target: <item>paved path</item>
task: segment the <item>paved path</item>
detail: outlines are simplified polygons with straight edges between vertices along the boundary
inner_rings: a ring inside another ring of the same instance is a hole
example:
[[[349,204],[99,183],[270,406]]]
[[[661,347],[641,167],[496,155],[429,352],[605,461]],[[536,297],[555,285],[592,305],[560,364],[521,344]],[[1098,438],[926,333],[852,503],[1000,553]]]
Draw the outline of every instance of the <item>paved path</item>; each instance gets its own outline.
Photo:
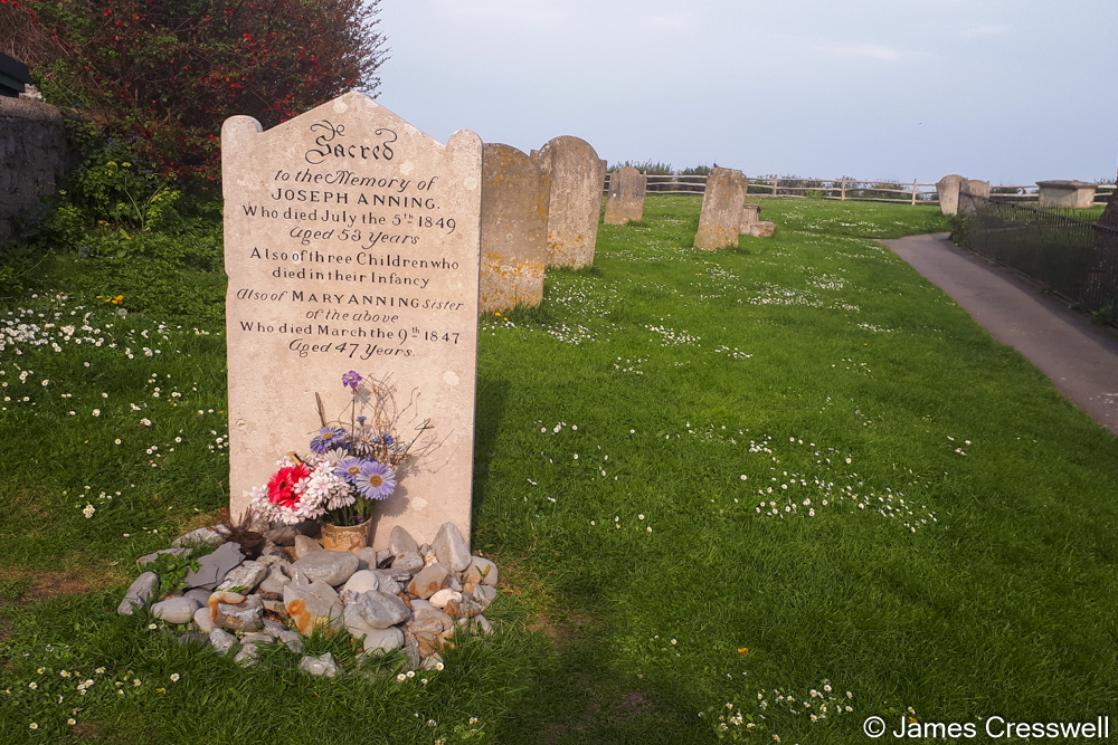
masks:
[[[1118,435],[1118,335],[1094,325],[1082,314],[1069,310],[1053,298],[1042,294],[1014,275],[955,247],[944,234],[912,236],[884,242],[886,246],[950,296],[999,341],[1015,348],[1045,374],[1065,396],[1103,426]]]

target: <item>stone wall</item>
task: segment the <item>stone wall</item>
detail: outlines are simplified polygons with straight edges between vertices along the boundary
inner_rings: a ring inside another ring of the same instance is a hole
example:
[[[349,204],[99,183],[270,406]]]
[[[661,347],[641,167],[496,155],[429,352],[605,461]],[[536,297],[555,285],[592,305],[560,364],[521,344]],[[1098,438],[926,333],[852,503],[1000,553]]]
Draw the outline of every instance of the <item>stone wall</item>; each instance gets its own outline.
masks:
[[[20,219],[33,219],[44,201],[57,191],[68,168],[69,159],[64,114],[57,108],[36,100],[21,98],[0,97],[0,242],[11,237]]]

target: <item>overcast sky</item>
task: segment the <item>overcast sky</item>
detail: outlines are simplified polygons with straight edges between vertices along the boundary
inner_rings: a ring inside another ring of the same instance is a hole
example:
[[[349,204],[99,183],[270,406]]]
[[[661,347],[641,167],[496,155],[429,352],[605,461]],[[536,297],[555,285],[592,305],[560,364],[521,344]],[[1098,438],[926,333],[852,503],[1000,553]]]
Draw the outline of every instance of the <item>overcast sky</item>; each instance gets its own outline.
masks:
[[[382,69],[381,103],[442,141],[459,127],[476,130],[486,142],[504,142],[528,151],[556,135],[575,134],[589,141],[608,162],[658,160],[680,167],[714,162],[744,169],[747,173],[933,181],[950,171],[1007,185],[1047,178],[1113,179],[1118,165],[1118,0],[597,0],[382,0],[381,29],[388,35],[392,58]]]

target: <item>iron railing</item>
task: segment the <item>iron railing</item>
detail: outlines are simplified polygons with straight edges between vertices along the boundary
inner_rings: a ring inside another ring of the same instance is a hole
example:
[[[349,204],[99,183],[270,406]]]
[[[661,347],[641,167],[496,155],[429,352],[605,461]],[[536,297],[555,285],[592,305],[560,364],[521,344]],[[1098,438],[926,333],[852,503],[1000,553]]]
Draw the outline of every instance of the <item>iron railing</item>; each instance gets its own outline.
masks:
[[[1118,229],[1098,223],[1075,210],[1040,209],[996,197],[988,198],[970,196],[972,206],[964,212],[964,199],[960,203],[960,214],[956,226],[956,235],[965,247],[987,258],[1016,270],[1039,282],[1044,288],[1097,315],[1101,319],[1112,322],[1118,317]]]

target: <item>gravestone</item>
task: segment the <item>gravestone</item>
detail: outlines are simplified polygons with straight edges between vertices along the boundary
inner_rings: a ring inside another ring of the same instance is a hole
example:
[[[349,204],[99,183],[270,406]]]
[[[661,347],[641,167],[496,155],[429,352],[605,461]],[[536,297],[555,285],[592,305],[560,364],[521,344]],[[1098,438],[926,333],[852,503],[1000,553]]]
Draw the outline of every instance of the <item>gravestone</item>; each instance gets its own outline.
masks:
[[[973,215],[977,210],[981,200],[990,199],[991,189],[989,182],[976,179],[967,179],[961,182],[958,201],[958,214]]]
[[[394,494],[379,505],[375,544],[385,546],[390,529],[399,524],[416,536],[434,536],[441,523],[452,521],[469,536],[474,419],[482,142],[474,132],[458,131],[443,145],[364,95],[354,91],[266,131],[251,117],[234,116],[222,128],[228,369],[231,512],[238,516],[248,505],[247,489],[268,480],[278,459],[291,450],[303,452],[320,425],[314,394],[321,393],[327,418],[338,418],[351,402],[341,376],[350,370],[392,384],[401,416],[396,427],[400,437],[412,437],[429,417],[425,448],[407,464]]]
[[[481,226],[480,307],[482,313],[511,309],[520,305],[534,307],[542,303],[545,271],[548,261],[548,205],[550,197],[550,178],[533,159],[518,149],[504,144],[486,143],[483,148]]]
[[[610,174],[609,185],[609,193],[604,218],[605,224],[621,225],[642,219],[646,187],[646,176],[633,167],[624,167]]]
[[[600,159],[591,145],[582,139],[571,136],[560,136],[548,141],[539,151],[533,151],[532,156],[550,178],[548,225],[549,266],[580,268],[593,265],[605,170],[605,162]]]
[[[957,214],[958,210],[960,189],[965,180],[961,175],[951,174],[943,177],[936,183],[937,197],[942,214],[949,216]]]
[[[1093,206],[1097,185],[1075,180],[1047,180],[1037,182],[1038,190],[1038,208],[1086,209]]]
[[[694,247],[703,250],[713,250],[738,246],[741,229],[743,204],[746,195],[747,183],[744,175],[740,170],[715,167],[711,171],[706,181],[699,224],[694,240]]]
[[[762,221],[760,218],[761,209],[760,205],[752,204],[745,204],[742,209],[740,234],[755,237],[772,237],[775,231],[775,224],[771,221]]]

